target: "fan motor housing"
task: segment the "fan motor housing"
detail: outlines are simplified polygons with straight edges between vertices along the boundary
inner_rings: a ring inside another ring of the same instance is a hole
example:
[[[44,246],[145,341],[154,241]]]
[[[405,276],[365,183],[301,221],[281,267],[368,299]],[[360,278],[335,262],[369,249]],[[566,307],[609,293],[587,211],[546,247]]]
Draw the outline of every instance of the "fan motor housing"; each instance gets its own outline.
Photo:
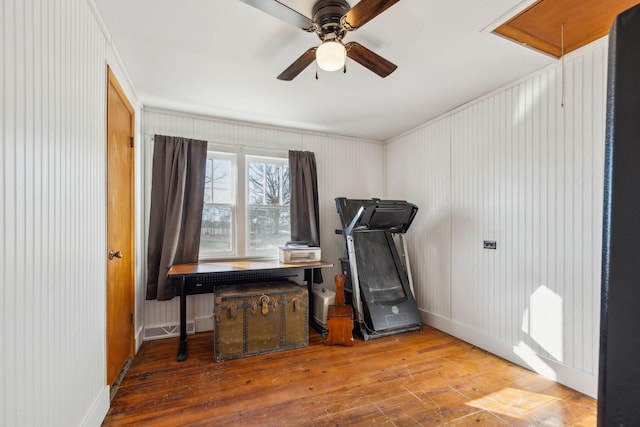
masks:
[[[314,4],[312,11],[312,19],[319,27],[320,31],[323,35],[329,33],[338,33],[340,29],[340,20],[350,9],[349,3],[345,0],[320,0]]]

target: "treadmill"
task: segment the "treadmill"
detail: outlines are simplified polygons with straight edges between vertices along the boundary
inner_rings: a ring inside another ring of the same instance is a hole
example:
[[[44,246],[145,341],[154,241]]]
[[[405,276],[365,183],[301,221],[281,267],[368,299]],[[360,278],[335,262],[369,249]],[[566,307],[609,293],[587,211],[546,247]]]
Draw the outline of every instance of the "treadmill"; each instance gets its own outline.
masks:
[[[345,289],[351,300],[354,310],[356,331],[366,340],[410,331],[422,330],[422,323],[414,297],[411,274],[404,235],[410,226],[418,210],[417,206],[406,201],[371,199],[348,199],[344,197],[335,198],[337,211],[342,223],[342,229],[335,232],[343,235],[346,242],[346,257],[341,259],[343,271],[347,277]]]

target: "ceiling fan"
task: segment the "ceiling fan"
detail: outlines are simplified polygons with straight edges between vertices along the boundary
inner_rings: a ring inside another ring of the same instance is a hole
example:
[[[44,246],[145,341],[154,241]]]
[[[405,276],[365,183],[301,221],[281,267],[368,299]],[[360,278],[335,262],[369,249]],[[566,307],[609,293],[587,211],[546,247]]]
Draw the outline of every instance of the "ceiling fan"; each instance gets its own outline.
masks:
[[[318,0],[313,6],[311,19],[294,10],[277,0],[239,0],[307,32],[315,32],[322,42],[319,46],[313,47],[307,50],[276,78],[283,80],[291,81],[316,59],[319,68],[329,71],[335,71],[342,69],[346,73],[346,56],[384,78],[393,72],[398,67],[389,61],[356,42],[343,43],[343,38],[348,32],[358,29],[393,5],[400,0],[361,0],[352,9],[346,0]]]

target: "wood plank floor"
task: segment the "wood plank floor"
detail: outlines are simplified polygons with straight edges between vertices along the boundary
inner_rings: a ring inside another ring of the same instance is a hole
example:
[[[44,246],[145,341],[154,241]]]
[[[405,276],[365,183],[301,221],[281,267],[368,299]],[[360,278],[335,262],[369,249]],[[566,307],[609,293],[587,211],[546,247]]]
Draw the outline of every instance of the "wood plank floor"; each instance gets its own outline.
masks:
[[[592,399],[436,330],[426,327],[423,331],[407,333],[366,341],[357,338],[353,347],[325,346],[321,335],[311,331],[309,347],[295,350],[217,363],[213,360],[213,336],[211,332],[189,336],[189,359],[183,362],[176,362],[177,338],[145,342],[133,361],[114,398],[103,426],[144,425],[184,426],[454,426],[596,426],[596,401]]]

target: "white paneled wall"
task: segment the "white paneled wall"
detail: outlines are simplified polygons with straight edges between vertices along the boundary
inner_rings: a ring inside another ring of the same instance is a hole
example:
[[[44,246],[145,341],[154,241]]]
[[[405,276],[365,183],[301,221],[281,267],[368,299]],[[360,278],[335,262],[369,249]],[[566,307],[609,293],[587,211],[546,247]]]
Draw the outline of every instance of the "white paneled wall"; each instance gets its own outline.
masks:
[[[0,426],[58,426],[99,425],[109,406],[109,391],[106,382],[105,313],[106,154],[105,133],[106,41],[87,0],[4,0],[0,7],[0,81],[0,119],[2,123],[2,142],[0,153],[0,263],[3,279],[0,296],[2,350],[0,354]]]
[[[344,236],[335,234],[335,230],[341,229],[341,224],[336,208],[335,197],[364,198],[383,197],[384,181],[383,167],[384,163],[384,145],[335,137],[307,134],[303,138],[305,150],[315,152],[318,170],[318,188],[320,204],[321,242],[323,259],[333,262],[336,267],[332,270],[326,270],[323,277],[325,282],[333,287],[334,281],[334,275],[340,272],[339,258],[344,257],[345,245]]]
[[[144,111],[145,154],[146,202],[145,218],[148,218],[152,149],[151,135],[158,134],[188,137],[231,146],[266,150],[266,154],[280,152],[286,156],[288,150],[312,151],[316,155],[320,209],[322,258],[333,263],[335,268],[323,270],[324,283],[333,286],[333,278],[340,270],[339,258],[343,256],[344,247],[343,238],[335,234],[335,229],[340,228],[340,222],[336,211],[334,199],[341,196],[360,198],[383,197],[384,185],[384,147],[381,143],[295,130],[250,124],[160,110],[150,108]],[[151,338],[177,334],[176,326],[179,318],[179,301],[175,298],[170,301],[145,301],[145,321],[146,338]],[[213,311],[212,294],[188,296],[187,320],[191,331],[211,328],[210,317]]]
[[[387,146],[387,194],[389,198],[403,198],[417,203],[421,207],[414,228],[408,234],[418,302],[427,322],[595,397],[597,383],[604,132],[607,52],[605,42],[601,41],[575,53],[556,65],[491,94],[390,142]],[[483,240],[497,241],[497,250],[483,249]],[[394,171],[411,171],[412,180]]]
[[[418,206],[419,210],[406,238],[414,280],[424,281],[432,286],[414,286],[416,299],[420,308],[446,317],[450,317],[451,305],[451,261],[450,257],[451,245],[451,186],[450,165],[451,158],[450,147],[450,118],[445,117],[396,140],[388,147],[386,156],[387,172],[386,186],[389,198],[405,200]]]

